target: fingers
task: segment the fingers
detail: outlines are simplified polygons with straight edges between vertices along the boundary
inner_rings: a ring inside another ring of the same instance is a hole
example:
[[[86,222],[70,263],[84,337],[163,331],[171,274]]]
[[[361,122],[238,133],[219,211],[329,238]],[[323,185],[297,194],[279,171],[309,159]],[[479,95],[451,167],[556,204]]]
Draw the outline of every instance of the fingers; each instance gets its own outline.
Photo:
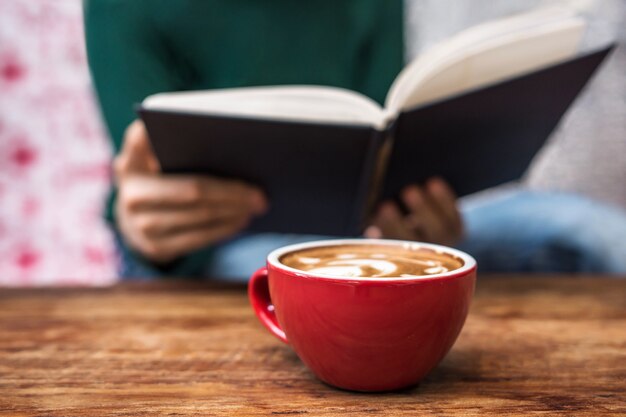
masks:
[[[119,199],[127,211],[137,211],[145,209],[162,209],[182,207],[188,207],[193,205],[214,204],[236,207],[243,207],[253,214],[261,214],[267,210],[267,202],[262,192],[258,189],[238,181],[224,180],[198,176],[168,175],[142,176],[136,175],[125,178],[119,185]]]
[[[124,139],[121,151],[114,161],[114,170],[116,178],[132,173],[156,173],[160,170],[158,162],[149,142],[148,134],[142,121],[136,119],[127,129],[124,135]]]
[[[243,229],[250,221],[252,217],[263,213],[267,210],[268,204],[262,192],[257,188],[239,181],[221,179],[197,175],[176,175],[162,174],[149,142],[145,127],[141,121],[135,121],[130,125],[125,134],[123,146],[114,163],[118,192],[116,207],[116,219],[121,233],[129,246],[156,262],[166,262],[191,251],[231,236]]]
[[[133,175],[124,178],[120,183],[116,209],[117,220],[122,234],[131,247],[155,262],[166,262],[190,251],[228,237],[239,231],[248,224],[252,217],[262,213],[267,207],[264,197],[256,188],[237,182],[190,176],[181,177],[158,175]]]
[[[430,197],[426,193],[416,186],[411,186],[402,191],[402,200],[409,211],[407,218],[407,222],[409,227],[420,230],[425,240],[432,242],[442,242],[445,234],[446,226],[445,228],[444,220],[432,202]]]
[[[162,239],[157,242],[162,243],[162,250],[171,257],[176,257],[189,252],[206,246],[209,244],[213,244],[224,239],[231,237],[245,228],[249,222],[249,217],[245,217],[229,222],[221,222],[217,224],[208,226],[184,233],[177,234],[167,239]]]
[[[382,204],[377,215],[374,220],[374,225],[378,230],[383,237],[395,239],[411,240],[415,240],[416,237],[414,232],[411,228],[407,226],[406,220],[396,205],[390,202],[387,202]],[[375,233],[376,229],[372,229],[369,234]]]
[[[214,205],[202,205],[181,209],[155,210],[145,210],[137,214],[134,220],[137,233],[146,239],[165,237],[169,235],[185,232],[224,222],[233,222],[244,221],[251,218],[251,213],[246,209],[242,207],[237,207]]]
[[[455,195],[448,185],[441,179],[432,179],[424,187],[410,186],[404,189],[401,196],[403,202],[408,211],[408,215],[403,215],[395,204],[388,202],[381,205],[370,227],[365,232],[365,237],[376,238],[384,237],[388,238],[410,240],[420,240],[444,244],[453,244],[461,237],[463,229],[462,219],[457,207]]]
[[[365,230],[363,234],[365,238],[372,239],[380,239],[384,237],[384,235],[382,231],[379,226],[373,225],[369,225]]]
[[[463,226],[462,218],[456,202],[457,198],[454,192],[446,182],[439,178],[433,178],[426,185],[427,191],[432,201],[438,208],[446,220],[446,225],[448,226],[450,233],[457,235],[462,234]]]
[[[167,262],[177,257],[204,246],[210,245],[235,234],[247,226],[253,216],[247,207],[212,205],[208,204],[159,210],[146,209],[130,212],[125,210],[119,198],[116,207],[117,222],[122,235],[131,248],[135,249],[147,258],[157,263]]]
[[[166,237],[151,239],[140,239],[132,245],[145,256],[155,262],[160,263],[166,263],[192,251],[199,249],[208,245],[213,244],[230,237],[242,230],[247,226],[250,217],[245,217],[230,221],[224,221],[174,234]]]
[[[409,211],[408,221],[411,227],[415,229],[421,230],[424,239],[431,242],[446,244],[454,243],[460,236],[461,222],[456,205],[456,201],[454,195],[444,182],[440,180],[430,180],[422,190],[416,186],[407,187],[402,194],[403,201]]]
[[[240,231],[247,225],[253,216],[261,214],[268,206],[259,189],[237,182],[189,176],[182,177],[158,175],[132,175],[123,178],[120,182],[116,210],[116,216],[120,231],[129,245],[152,261],[159,263],[166,262],[191,251],[229,237]]]
[[[407,223],[409,227],[420,231],[423,239],[432,242],[439,242],[443,233],[443,226],[441,220],[438,216],[438,213],[434,210],[429,198],[421,189],[416,186],[411,186],[402,191],[402,200],[409,211],[407,218]]]

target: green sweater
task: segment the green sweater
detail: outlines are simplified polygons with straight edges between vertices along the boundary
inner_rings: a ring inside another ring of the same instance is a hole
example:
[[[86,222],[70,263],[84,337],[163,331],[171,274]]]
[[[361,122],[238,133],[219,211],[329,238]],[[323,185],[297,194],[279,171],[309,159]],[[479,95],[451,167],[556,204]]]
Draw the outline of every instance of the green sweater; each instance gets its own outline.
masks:
[[[402,20],[402,0],[311,0],[307,1],[277,0],[85,0],[84,9],[87,51],[93,78],[103,114],[115,151],[119,151],[124,131],[136,116],[132,107],[149,95],[157,92],[281,84],[315,84],[343,87],[360,92],[382,103],[388,88],[403,65]],[[206,262],[207,251],[200,251],[176,263],[176,267],[166,272],[173,275],[197,275],[201,273],[201,265]],[[114,223],[111,209],[114,197],[113,193],[107,208],[107,218]]]

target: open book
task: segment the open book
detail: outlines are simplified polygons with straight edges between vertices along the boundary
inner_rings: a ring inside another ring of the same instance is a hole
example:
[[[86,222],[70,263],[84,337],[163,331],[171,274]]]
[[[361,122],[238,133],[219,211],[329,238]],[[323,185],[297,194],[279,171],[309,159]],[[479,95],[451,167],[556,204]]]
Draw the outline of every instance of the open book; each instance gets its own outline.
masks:
[[[153,147],[164,172],[193,172],[241,179],[261,186],[269,196],[271,210],[252,224],[251,231],[354,235],[360,233],[376,204],[383,199],[395,198],[404,186],[438,175],[447,180],[460,196],[519,178],[574,99],[611,48],[573,59],[585,27],[584,21],[567,11],[553,9],[530,12],[473,27],[436,46],[407,65],[396,78],[388,93],[384,108],[365,96],[345,89],[319,86],[284,86],[164,93],[148,96],[138,111],[146,124]]]

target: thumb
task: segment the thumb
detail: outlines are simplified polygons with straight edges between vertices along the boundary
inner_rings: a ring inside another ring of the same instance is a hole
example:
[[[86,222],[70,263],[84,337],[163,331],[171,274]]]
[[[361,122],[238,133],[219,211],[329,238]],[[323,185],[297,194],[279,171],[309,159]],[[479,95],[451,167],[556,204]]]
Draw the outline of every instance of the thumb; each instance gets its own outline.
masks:
[[[144,123],[140,120],[135,120],[127,129],[124,135],[124,140],[122,148],[114,163],[115,172],[118,177],[130,173],[154,174],[159,172],[160,168],[157,160],[152,149]]]

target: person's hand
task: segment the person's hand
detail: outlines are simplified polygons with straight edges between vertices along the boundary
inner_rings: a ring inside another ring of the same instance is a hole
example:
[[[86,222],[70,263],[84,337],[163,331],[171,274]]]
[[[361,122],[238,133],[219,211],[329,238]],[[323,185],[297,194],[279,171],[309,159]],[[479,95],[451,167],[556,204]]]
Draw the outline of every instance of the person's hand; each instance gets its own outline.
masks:
[[[138,120],[130,125],[125,134],[122,150],[114,161],[114,170],[118,193],[115,209],[119,230],[129,246],[155,263],[165,263],[189,252],[232,236],[246,227],[253,216],[261,214],[267,209],[267,203],[261,191],[256,188],[239,181],[219,179],[200,175],[163,175],[149,143],[145,125]]]
[[[365,236],[371,238],[385,238],[420,241],[449,245],[456,243],[461,237],[463,233],[463,225],[461,216],[457,208],[455,195],[447,183],[437,177],[428,181],[423,187],[413,186],[406,187],[402,192],[401,199],[409,214],[403,214],[399,207],[393,202],[383,202],[374,216],[370,226],[365,230]]]

